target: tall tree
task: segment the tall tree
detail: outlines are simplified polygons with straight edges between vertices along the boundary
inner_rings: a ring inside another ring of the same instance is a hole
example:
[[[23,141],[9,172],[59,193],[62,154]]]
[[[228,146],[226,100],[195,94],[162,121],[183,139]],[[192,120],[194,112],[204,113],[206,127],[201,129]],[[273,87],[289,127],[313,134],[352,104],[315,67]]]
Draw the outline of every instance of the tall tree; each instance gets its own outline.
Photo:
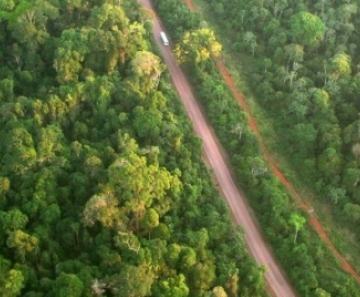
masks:
[[[301,11],[292,16],[290,22],[292,35],[298,44],[306,45],[310,45],[315,43],[323,39],[325,30],[325,26],[322,20],[317,16],[309,12]]]
[[[210,55],[217,56],[221,53],[222,45],[216,40],[214,32],[206,28],[196,30],[187,32],[186,32],[181,39],[174,49],[175,55],[179,64],[186,62],[198,64],[207,60],[212,56]]]
[[[298,233],[303,227],[306,222],[306,218],[296,213],[292,213],[290,217],[289,223],[294,226],[295,230],[294,241],[295,243],[297,238]]]

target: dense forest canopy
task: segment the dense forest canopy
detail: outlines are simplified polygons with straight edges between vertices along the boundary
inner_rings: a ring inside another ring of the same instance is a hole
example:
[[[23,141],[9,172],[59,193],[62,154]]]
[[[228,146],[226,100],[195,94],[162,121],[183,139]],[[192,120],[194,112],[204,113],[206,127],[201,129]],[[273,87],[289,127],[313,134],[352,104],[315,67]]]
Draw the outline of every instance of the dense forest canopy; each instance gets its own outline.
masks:
[[[227,209],[220,198],[201,159],[201,143],[195,136],[174,93],[170,87],[168,75],[161,60],[154,52],[149,41],[151,25],[148,13],[139,8],[135,1],[97,0],[92,1],[72,0],[5,0],[0,2],[0,163],[0,291],[2,297],[43,297],[127,296],[131,297],[152,296],[164,297],[207,296],[261,296],[263,292],[263,269],[257,267],[245,252],[241,232],[232,227]]]
[[[335,211],[348,225],[357,226],[360,216],[359,165],[359,115],[360,107],[357,100],[359,92],[359,54],[357,49],[360,43],[357,31],[359,17],[357,1],[299,1],[210,1],[216,14],[228,20],[223,26],[230,32],[235,32],[232,44],[234,50],[251,53],[257,61],[253,70],[252,79],[259,102],[266,108],[275,120],[277,130],[284,141],[284,145],[293,157],[291,161],[303,177],[309,181],[320,196],[334,206]]]
[[[296,172],[292,174],[286,165],[291,180],[307,182],[309,187],[315,188],[327,211],[332,205],[337,215],[335,223],[342,224],[337,244],[342,247],[346,237],[352,241],[357,241],[357,227],[359,207],[356,203],[357,179],[357,168],[360,146],[357,142],[357,125],[351,125],[351,118],[357,123],[356,82],[358,78],[356,45],[358,38],[351,23],[357,24],[357,5],[349,2],[269,1],[226,0],[216,1],[195,1],[201,13],[191,12],[183,0],[153,0],[159,14],[171,34],[174,42],[182,49],[189,33],[208,28],[217,31],[217,38],[223,42],[225,64],[229,63],[232,70],[239,84],[250,98],[254,95],[263,108],[259,121],[272,147],[279,149],[282,159],[287,155]],[[195,61],[200,55],[198,46],[193,46],[186,59],[179,59],[184,66],[210,121],[227,151],[239,184],[246,193],[266,236],[300,296],[322,297],[337,296],[360,296],[359,284],[339,263],[322,239],[313,230],[307,212],[302,211],[295,199],[275,176],[263,156],[256,136],[251,130],[243,110],[228,89],[221,74],[221,67],[211,59]],[[345,257],[360,272],[357,256],[358,245],[354,245],[354,253]],[[346,163],[352,167],[348,176],[341,175]],[[340,122],[350,125],[343,138]],[[277,136],[264,123],[276,127]],[[348,79],[353,82],[344,89],[343,83]],[[349,226],[354,227],[354,233],[349,233]]]
[[[214,12],[218,17],[230,20],[220,25],[226,30],[233,33],[232,49],[252,55],[254,61],[249,81],[259,102],[271,118],[281,141],[281,146],[293,168],[305,182],[306,186],[312,189],[316,197],[331,209],[339,229],[346,228],[352,241],[347,244],[355,251],[360,244],[359,238],[360,206],[360,150],[359,117],[360,107],[358,99],[360,92],[359,62],[360,58],[358,49],[360,42],[358,31],[359,21],[359,1],[279,1],[211,1]],[[360,271],[360,259],[352,259],[356,269]]]

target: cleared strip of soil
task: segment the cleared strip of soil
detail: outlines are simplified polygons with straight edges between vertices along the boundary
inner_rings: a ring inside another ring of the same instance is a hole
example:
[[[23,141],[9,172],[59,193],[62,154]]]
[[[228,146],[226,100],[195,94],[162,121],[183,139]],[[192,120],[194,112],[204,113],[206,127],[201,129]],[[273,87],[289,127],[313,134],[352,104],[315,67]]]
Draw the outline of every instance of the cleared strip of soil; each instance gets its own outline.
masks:
[[[202,112],[199,104],[195,98],[188,81],[181,69],[176,63],[172,51],[171,46],[164,46],[161,41],[160,36],[160,31],[165,31],[164,28],[154,12],[153,27],[153,33],[156,41],[160,49],[171,76],[174,85],[182,101],[196,133],[202,140],[204,154],[221,191],[231,210],[236,223],[242,226],[246,243],[249,250],[259,264],[266,266],[265,278],[271,294],[278,297],[295,297],[296,295],[292,287],[285,278],[275,259],[261,234],[255,220],[252,216],[246,201],[241,194],[232,177],[223,151],[216,137]],[[151,5],[150,0],[139,0],[139,3],[149,10],[153,10]]]
[[[218,59],[216,59],[217,66],[221,72],[223,76],[229,87],[234,94],[237,100],[248,116],[249,125],[256,135],[264,156],[271,168],[273,172],[278,178],[281,182],[289,191],[293,196],[298,204],[303,210],[307,212],[310,219],[310,224],[329,248],[340,264],[344,270],[352,275],[358,282],[360,285],[360,277],[352,267],[346,260],[338,251],[331,241],[323,227],[313,211],[313,209],[306,204],[301,197],[292,184],[288,181],[284,175],[279,169],[265,146],[260,133],[258,129],[257,125],[253,117],[250,112],[246,102],[241,92],[236,88],[232,79],[230,75],[222,62]]]
[[[265,146],[255,121],[241,92],[236,88],[233,80],[223,63],[219,59],[215,59],[217,66],[221,72],[227,84],[235,96],[241,106],[248,115],[248,121],[251,128],[256,135],[264,156],[271,168],[273,172],[289,191],[293,196],[300,207],[309,214],[310,224],[325,243],[339,262],[342,268],[356,279],[360,285],[360,276],[347,261],[344,256],[340,254],[328,236],[322,225],[311,208],[303,200],[292,184],[288,181],[284,175],[279,169]],[[191,0],[184,0],[191,11],[194,11],[195,9]]]

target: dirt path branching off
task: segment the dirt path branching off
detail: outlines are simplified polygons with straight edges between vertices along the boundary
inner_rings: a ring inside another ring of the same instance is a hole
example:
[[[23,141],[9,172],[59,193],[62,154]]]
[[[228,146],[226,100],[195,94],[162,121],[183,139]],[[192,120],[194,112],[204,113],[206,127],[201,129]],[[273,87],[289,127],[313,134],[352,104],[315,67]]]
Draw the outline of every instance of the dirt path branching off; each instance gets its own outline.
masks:
[[[185,76],[175,61],[171,51],[171,47],[164,47],[159,39],[160,31],[165,30],[154,12],[154,26],[153,31],[155,38],[160,48],[172,78],[174,84],[184,105],[190,119],[193,123],[195,131],[203,141],[204,153],[212,169],[220,188],[232,211],[235,221],[243,227],[244,231],[244,235],[249,249],[258,263],[266,266],[268,269],[265,275],[266,281],[274,296],[290,297],[295,295],[292,288],[285,279],[271,253],[267,247],[250,213],[244,200],[236,186],[228,168],[228,165],[221,154],[222,150],[219,146],[218,142],[201,111],[201,109],[195,99],[190,86]],[[273,172],[292,195],[297,204],[308,214],[310,224],[327,246],[344,270],[350,274],[360,283],[360,277],[352,267],[341,254],[337,251],[314,212],[301,197],[293,185],[287,179],[278,167],[265,145],[255,120],[242,94],[236,86],[232,78],[224,65],[220,59],[215,59],[216,64],[229,88],[233,93],[236,99],[247,115],[249,125],[257,137],[260,146],[264,156]],[[152,10],[150,0],[138,0],[145,7]],[[189,0],[184,0],[191,11],[195,10],[193,3]]]
[[[245,199],[241,194],[229,170],[229,166],[226,161],[226,156],[210,126],[201,110],[201,108],[194,95],[190,85],[186,77],[179,66],[177,65],[172,52],[171,46],[164,46],[160,39],[160,32],[165,30],[154,12],[153,25],[153,33],[168,69],[173,83],[182,101],[189,118],[192,121],[195,132],[202,140],[203,151],[208,165],[212,170],[213,175],[220,189],[232,212],[235,222],[243,227],[245,239],[248,249],[258,263],[266,267],[265,277],[269,290],[272,296],[281,297],[295,297],[296,295],[292,287],[285,277],[264,239],[253,216],[252,216]],[[138,0],[141,5],[152,11],[151,0]]]
[[[263,154],[273,172],[292,195],[297,203],[309,216],[309,223],[328,247],[343,269],[354,277],[360,285],[360,276],[347,261],[344,256],[340,254],[330,239],[311,207],[309,207],[299,194],[293,185],[291,184],[280,170],[267,149],[264,143],[256,123],[241,92],[237,89],[232,78],[224,65],[220,59],[216,58],[215,60],[218,68],[221,71],[222,75],[230,89],[233,93],[236,99],[248,116],[248,124],[256,135]],[[195,10],[194,6],[191,0],[184,0],[191,11]]]
[[[358,282],[360,285],[360,277],[357,273],[341,254],[337,250],[328,236],[322,225],[316,216],[312,208],[307,205],[295,188],[287,179],[279,169],[277,165],[268,151],[263,141],[255,120],[251,114],[247,104],[242,94],[235,86],[234,82],[223,63],[219,59],[215,59],[217,66],[221,72],[227,84],[244,111],[247,113],[249,125],[256,135],[263,154],[273,172],[292,195],[297,203],[308,215],[310,224],[325,243],[338,261],[344,270],[352,275]]]

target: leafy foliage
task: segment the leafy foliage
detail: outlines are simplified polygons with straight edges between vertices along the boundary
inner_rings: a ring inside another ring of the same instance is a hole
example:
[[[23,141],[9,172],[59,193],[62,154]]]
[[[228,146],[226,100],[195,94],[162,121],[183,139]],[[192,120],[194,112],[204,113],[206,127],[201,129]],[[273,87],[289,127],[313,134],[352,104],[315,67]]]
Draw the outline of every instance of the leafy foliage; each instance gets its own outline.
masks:
[[[358,79],[356,62],[358,55],[355,50],[359,41],[354,31],[354,24],[358,23],[356,3],[339,4],[335,1],[314,3],[307,2],[275,1],[200,1],[205,14],[209,16],[208,21],[219,26],[223,39],[230,43],[230,48],[225,48],[232,56],[239,52],[252,68],[244,76],[268,116],[273,118],[274,126],[281,138],[279,143],[296,171],[328,204],[333,205],[339,221],[355,224],[348,219],[358,220],[357,208],[352,207],[359,202],[357,166],[359,158],[357,147],[359,140],[357,111],[359,106],[356,102]],[[299,212],[286,191],[268,170],[259,150],[256,138],[250,130],[243,112],[227,90],[213,62],[209,61],[204,65],[186,65],[194,87],[220,139],[227,150],[240,184],[246,192],[266,235],[301,296],[359,296],[358,283],[343,271],[319,238],[314,237],[310,227],[303,222],[307,214]],[[175,36],[182,36],[179,32],[181,21],[173,25],[172,13],[162,1],[154,1],[170,32],[177,32]],[[175,1],[182,9],[186,9],[182,1]],[[343,281],[347,286],[340,286]],[[294,232],[297,237],[294,243]],[[184,11],[183,19],[187,18]]]
[[[190,124],[173,91],[164,65],[151,47],[148,13],[132,1],[103,0],[93,1],[45,1],[14,1],[0,2],[0,123],[0,165],[0,295],[6,297],[71,296],[75,297],[96,296],[202,296],[232,294],[247,296],[260,296],[263,292],[263,272],[246,253],[241,232],[232,226],[227,209],[219,196],[201,159],[201,143],[193,134]],[[198,20],[189,14],[190,19],[185,26],[190,30]],[[262,285],[254,286],[254,278]]]

